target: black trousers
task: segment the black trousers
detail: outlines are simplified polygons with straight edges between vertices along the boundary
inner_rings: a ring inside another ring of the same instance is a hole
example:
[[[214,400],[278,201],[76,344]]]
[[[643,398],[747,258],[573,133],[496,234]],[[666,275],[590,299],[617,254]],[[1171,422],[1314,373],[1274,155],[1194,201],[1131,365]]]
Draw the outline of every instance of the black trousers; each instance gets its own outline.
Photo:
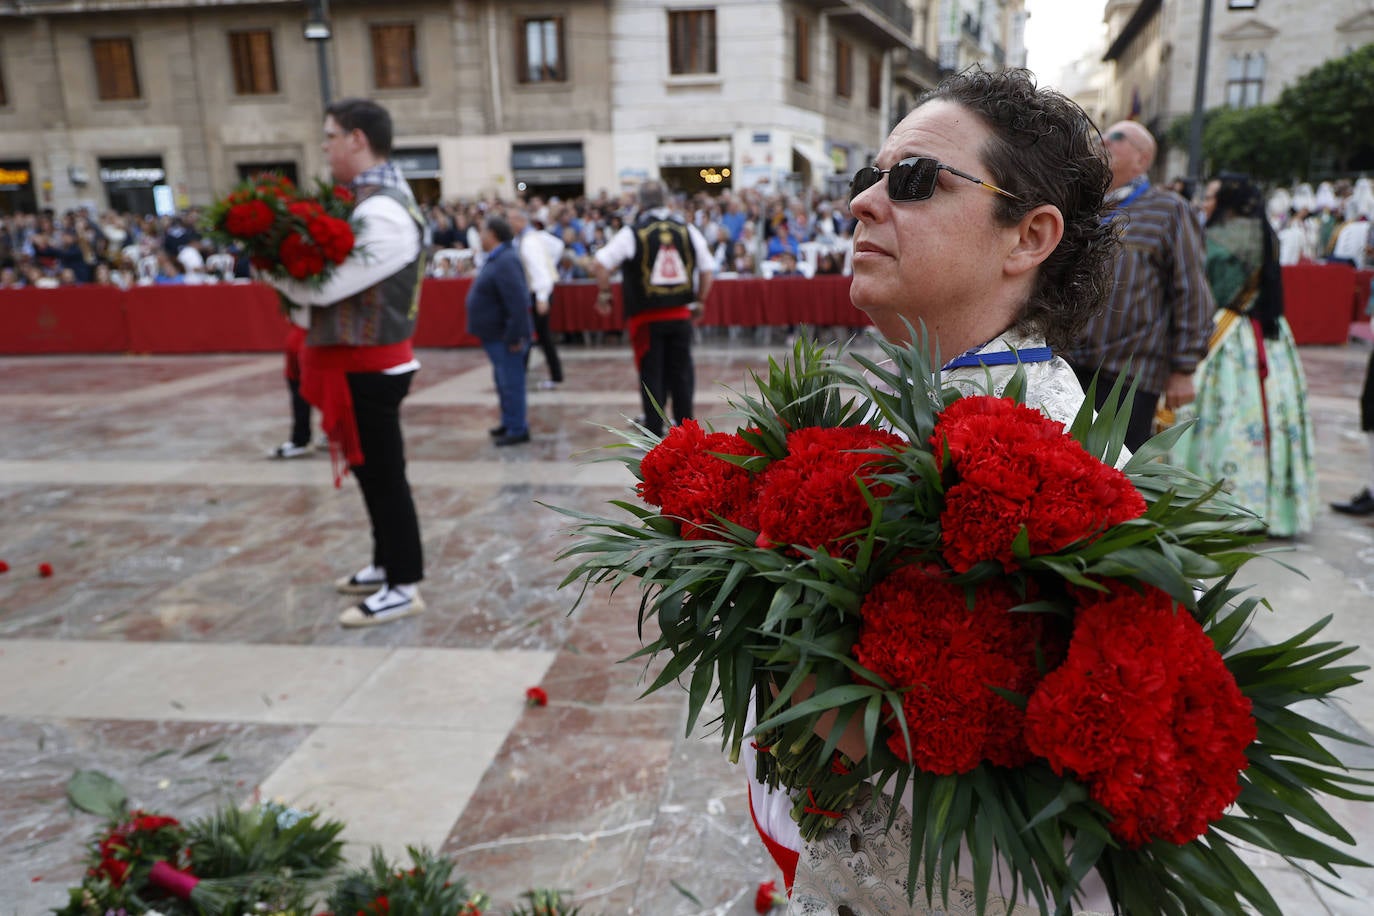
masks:
[[[1130,407],[1130,416],[1125,439],[1126,446],[1134,452],[1152,436],[1160,393],[1138,390]],[[1118,375],[1104,368],[1099,370],[1073,365],[1073,369],[1085,392],[1093,379],[1094,373],[1098,376],[1094,408],[1100,411],[1106,403]],[[1124,400],[1131,380],[1127,377],[1120,397]]]
[[[640,332],[648,335],[648,347],[639,364],[641,392],[646,428],[656,435],[663,435],[663,421],[654,405],[656,401],[666,412],[670,399],[672,415],[677,424],[694,416],[693,407],[695,376],[691,350],[693,335],[692,320],[653,321],[641,327]]]
[[[300,446],[309,445],[311,440],[311,406],[300,393],[300,380],[288,378],[287,381],[290,392],[292,419],[292,429],[290,441],[293,445]]]
[[[564,379],[563,372],[554,336],[550,329],[550,320],[551,311],[541,315],[537,309],[532,306],[531,311],[536,338],[548,368],[550,380],[556,383],[561,383]],[[527,348],[525,358],[527,367],[530,352]]]
[[[1367,367],[1362,390],[1360,403],[1361,409],[1361,429],[1365,432],[1374,432],[1374,352],[1372,352]]]
[[[360,486],[371,525],[373,541],[373,564],[386,569],[388,584],[414,584],[423,578],[423,557],[417,513],[406,475],[406,464],[400,418],[400,405],[410,388],[414,372],[395,375],[376,373],[349,373],[347,377],[365,464],[350,467]]]

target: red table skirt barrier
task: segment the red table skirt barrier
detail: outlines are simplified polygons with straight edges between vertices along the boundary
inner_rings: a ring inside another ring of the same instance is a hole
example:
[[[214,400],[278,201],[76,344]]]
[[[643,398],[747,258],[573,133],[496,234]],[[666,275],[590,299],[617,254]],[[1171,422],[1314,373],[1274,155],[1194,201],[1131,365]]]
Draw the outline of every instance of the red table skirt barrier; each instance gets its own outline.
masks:
[[[126,352],[130,349],[129,330],[124,308],[126,294],[115,288],[84,286],[52,289],[32,289],[0,290],[0,352],[26,354]]]
[[[1297,344],[1345,344],[1349,338],[1352,315],[1352,301],[1356,294],[1356,271],[1348,265],[1300,264],[1282,268],[1286,316]]]
[[[86,286],[45,289],[0,290],[0,354],[22,354],[140,352],[151,353],[251,352],[280,350],[287,327],[274,291],[265,285],[240,283],[198,286],[160,285],[135,287],[125,291],[106,287]],[[714,282],[702,323],[708,325],[788,325],[801,323],[850,326],[868,324],[866,317],[849,303],[849,277],[827,276],[814,278],[724,279]],[[471,279],[426,279],[423,284],[415,344],[420,347],[476,346],[479,342],[465,332],[465,302]],[[615,308],[609,317],[595,312],[597,286],[591,281],[557,286],[554,292],[551,325],[556,332],[604,331],[621,329],[619,288],[615,293]]]
[[[281,348],[287,324],[279,311],[275,291],[256,283],[198,286],[146,286],[123,290],[93,286],[40,289],[0,290],[0,354],[26,354],[147,352],[174,353],[275,351]],[[849,303],[849,276],[825,276],[813,278],[721,279],[713,283],[702,324],[720,326],[790,325],[800,323],[847,326],[867,325],[867,317]],[[1287,317],[1299,344],[1342,344],[1348,340],[1351,322],[1363,322],[1372,271],[1357,272],[1348,266],[1305,264],[1283,268]],[[422,347],[474,346],[478,342],[465,332],[465,302],[471,279],[429,279],[424,282],[415,345]],[[619,289],[610,317],[595,312],[596,284],[584,281],[555,287],[551,327],[558,332],[605,331],[621,329]]]

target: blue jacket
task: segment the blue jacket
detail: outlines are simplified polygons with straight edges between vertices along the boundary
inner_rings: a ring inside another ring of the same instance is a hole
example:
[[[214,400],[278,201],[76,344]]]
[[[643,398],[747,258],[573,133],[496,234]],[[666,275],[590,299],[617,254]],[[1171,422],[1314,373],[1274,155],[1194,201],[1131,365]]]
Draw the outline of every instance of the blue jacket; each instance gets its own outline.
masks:
[[[522,263],[512,243],[502,243],[491,251],[470,289],[466,302],[467,331],[484,342],[501,342],[512,345],[532,337],[533,332],[530,314],[531,298]]]

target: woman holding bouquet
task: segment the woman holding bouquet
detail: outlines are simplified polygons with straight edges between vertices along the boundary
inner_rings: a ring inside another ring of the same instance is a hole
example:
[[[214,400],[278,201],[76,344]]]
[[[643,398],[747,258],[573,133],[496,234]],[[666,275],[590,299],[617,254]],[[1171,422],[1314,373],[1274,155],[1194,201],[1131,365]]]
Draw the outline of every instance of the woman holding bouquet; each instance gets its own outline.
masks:
[[[934,365],[942,365],[944,381],[981,393],[991,378],[991,394],[1000,395],[1021,363],[1027,380],[1025,402],[1067,425],[1085,399],[1073,371],[1052,349],[1067,345],[1086,319],[1101,306],[1110,276],[1109,260],[1117,243],[1111,226],[1101,221],[1101,208],[1110,173],[1096,128],[1076,104],[1054,91],[1038,89],[1024,69],[993,73],[975,70],[953,76],[928,93],[887,138],[875,164],[859,169],[852,180],[850,204],[854,217],[852,300],[889,340],[910,342],[910,328],[925,324]],[[791,816],[793,795],[751,780],[751,810],[765,842],[787,877],[793,913],[927,913],[922,892],[911,909],[906,886],[912,814],[923,800],[901,797],[891,831],[886,828],[894,799],[878,790],[869,791],[830,831],[808,844]],[[948,913],[974,913],[973,882],[964,875],[950,889]],[[1083,882],[1079,910],[1110,911],[1102,885]],[[866,755],[856,716],[839,747],[854,762]],[[1001,882],[994,871],[992,894],[1013,897],[1004,869]],[[1002,908],[991,902],[988,913],[1032,913],[1008,899]],[[745,765],[753,780],[754,758],[746,753]]]

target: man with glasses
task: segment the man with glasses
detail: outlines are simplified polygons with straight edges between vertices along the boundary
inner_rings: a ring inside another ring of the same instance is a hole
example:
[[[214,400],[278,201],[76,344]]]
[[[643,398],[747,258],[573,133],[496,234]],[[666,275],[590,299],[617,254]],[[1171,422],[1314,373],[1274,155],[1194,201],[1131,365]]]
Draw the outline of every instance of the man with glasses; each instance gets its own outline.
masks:
[[[308,331],[301,357],[301,392],[320,412],[334,454],[345,461],[358,481],[368,513],[373,542],[372,563],[334,583],[340,593],[367,597],[343,610],[338,620],[344,627],[367,627],[418,614],[425,606],[416,586],[423,577],[423,557],[418,519],[407,475],[399,408],[419,367],[410,345],[418,315],[419,285],[424,274],[423,234],[425,223],[408,184],[390,158],[393,134],[391,117],[384,107],[365,99],[339,99],[327,107],[322,148],[334,180],[349,189],[355,197],[356,243],[352,253],[320,284],[274,280],[278,289],[299,308],[294,311]]]
[[[1107,196],[1104,219],[1118,224],[1123,243],[1115,262],[1115,279],[1105,310],[1091,320],[1067,356],[1085,389],[1097,374],[1096,404],[1100,408],[1106,401],[1112,385],[1119,377],[1138,386],[1131,406],[1126,445],[1135,451],[1151,436],[1158,403],[1171,410],[1194,401],[1193,373],[1206,352],[1215,305],[1205,277],[1205,249],[1200,225],[1188,202],[1172,192],[1152,186],[1147,174],[1156,154],[1156,141],[1144,127],[1130,120],[1114,124],[1102,137],[1111,166],[1112,186]]]

